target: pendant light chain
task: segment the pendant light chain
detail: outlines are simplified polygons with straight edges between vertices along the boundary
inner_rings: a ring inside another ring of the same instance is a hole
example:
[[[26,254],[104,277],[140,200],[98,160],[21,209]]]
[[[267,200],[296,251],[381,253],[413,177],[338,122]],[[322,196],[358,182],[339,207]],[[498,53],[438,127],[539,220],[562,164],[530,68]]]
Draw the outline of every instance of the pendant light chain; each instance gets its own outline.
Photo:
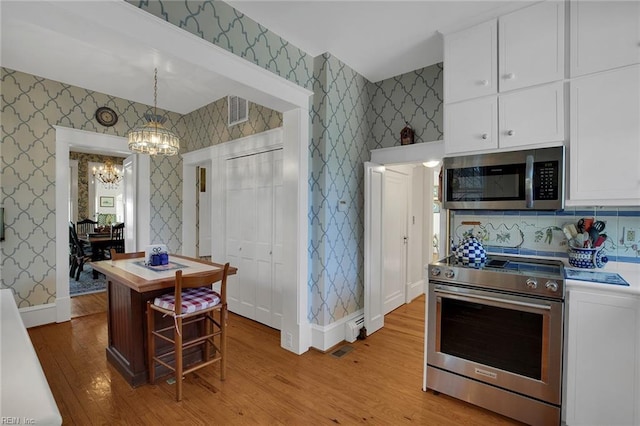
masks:
[[[154,71],[154,115],[157,115],[157,68],[155,68]]]

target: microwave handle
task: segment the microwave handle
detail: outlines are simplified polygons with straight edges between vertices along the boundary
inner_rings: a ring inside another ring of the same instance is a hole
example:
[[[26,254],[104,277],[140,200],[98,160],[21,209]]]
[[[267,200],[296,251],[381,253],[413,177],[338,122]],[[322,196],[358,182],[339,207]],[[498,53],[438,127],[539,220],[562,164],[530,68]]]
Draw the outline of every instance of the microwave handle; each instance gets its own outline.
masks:
[[[526,208],[534,208],[533,184],[534,164],[534,159],[533,155],[527,155],[526,158],[525,181],[525,196]]]

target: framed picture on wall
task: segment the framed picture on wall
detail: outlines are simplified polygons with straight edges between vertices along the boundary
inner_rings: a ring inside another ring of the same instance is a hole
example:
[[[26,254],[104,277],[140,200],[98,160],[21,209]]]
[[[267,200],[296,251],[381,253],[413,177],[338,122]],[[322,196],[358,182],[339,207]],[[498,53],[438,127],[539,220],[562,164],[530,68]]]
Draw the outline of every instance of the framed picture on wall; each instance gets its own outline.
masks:
[[[112,196],[101,196],[100,199],[100,207],[114,207],[114,197]]]

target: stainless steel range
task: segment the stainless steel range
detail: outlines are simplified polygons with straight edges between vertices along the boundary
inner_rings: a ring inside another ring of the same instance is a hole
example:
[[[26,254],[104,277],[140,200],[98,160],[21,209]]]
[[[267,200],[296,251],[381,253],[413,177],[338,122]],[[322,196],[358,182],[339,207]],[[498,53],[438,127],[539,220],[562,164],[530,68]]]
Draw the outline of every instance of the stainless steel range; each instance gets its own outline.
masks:
[[[479,267],[459,262],[452,256],[428,265],[429,288],[427,308],[427,388],[444,393],[532,425],[559,425],[561,420],[564,301],[565,290],[563,265],[561,261],[492,255]]]

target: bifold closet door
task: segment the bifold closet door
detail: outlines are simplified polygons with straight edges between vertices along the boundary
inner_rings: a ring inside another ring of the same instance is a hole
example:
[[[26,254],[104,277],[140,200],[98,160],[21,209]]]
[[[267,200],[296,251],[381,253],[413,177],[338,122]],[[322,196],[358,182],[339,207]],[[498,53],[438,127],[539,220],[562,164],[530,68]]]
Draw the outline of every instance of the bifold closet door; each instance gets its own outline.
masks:
[[[254,156],[247,156],[226,161],[226,242],[227,260],[232,265],[237,265],[238,270],[236,284],[228,286],[228,304],[231,311],[254,320],[256,299],[255,284],[257,277],[257,266],[255,257],[256,235],[256,221],[257,213],[255,200],[256,200],[256,164]]]
[[[238,265],[237,284],[228,288],[229,310],[277,329],[281,328],[282,296],[279,276],[282,269],[282,220],[281,216],[282,170],[282,151],[278,150],[227,160],[226,220],[227,236],[226,248],[228,261]]]

